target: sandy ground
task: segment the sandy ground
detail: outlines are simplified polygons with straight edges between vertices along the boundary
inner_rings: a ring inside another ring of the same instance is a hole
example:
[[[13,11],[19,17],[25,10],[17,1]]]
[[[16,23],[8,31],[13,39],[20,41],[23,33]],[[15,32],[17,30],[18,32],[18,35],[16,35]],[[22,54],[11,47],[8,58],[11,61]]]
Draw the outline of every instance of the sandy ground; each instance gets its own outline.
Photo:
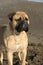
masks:
[[[39,3],[31,2],[20,0],[19,1],[15,0],[11,1],[13,0],[0,0],[0,50],[1,52],[1,47],[2,49],[2,51],[4,47],[2,48],[2,44],[4,46],[3,44],[2,43],[3,34],[5,27],[3,27],[3,26],[8,24],[9,20],[8,18],[8,14],[11,12],[20,11],[25,11],[30,17],[30,26],[29,35],[29,39],[28,52],[27,57],[28,65],[43,65],[43,3]],[[17,64],[16,65],[19,63],[17,61]],[[5,50],[5,49],[4,48],[4,50]],[[5,58],[5,57],[4,56],[4,58]],[[6,62],[7,62],[7,61],[6,60]]]

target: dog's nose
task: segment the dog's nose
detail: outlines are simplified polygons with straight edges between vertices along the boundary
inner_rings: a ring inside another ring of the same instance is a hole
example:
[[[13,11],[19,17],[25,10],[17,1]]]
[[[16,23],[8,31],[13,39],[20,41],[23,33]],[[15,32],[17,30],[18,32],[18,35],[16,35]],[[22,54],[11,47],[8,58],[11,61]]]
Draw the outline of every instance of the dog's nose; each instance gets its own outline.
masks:
[[[26,22],[24,22],[23,26],[23,30],[25,30],[27,32],[29,29],[29,24]]]

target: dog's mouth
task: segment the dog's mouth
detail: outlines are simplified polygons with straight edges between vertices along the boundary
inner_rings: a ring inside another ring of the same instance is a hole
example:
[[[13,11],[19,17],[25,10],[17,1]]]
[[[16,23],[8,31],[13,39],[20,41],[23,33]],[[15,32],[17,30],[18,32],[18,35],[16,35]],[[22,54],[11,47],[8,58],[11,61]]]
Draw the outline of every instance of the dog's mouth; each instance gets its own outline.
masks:
[[[16,29],[17,32],[19,32],[23,31],[28,32],[29,28],[29,26],[27,22],[22,22],[18,24],[15,29]]]

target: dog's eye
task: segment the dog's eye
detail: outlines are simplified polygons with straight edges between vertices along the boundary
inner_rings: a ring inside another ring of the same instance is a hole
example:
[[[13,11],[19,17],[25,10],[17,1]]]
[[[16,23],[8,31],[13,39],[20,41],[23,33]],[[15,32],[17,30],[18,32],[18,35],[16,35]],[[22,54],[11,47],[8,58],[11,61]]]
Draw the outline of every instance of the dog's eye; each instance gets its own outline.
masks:
[[[21,21],[21,18],[17,19],[15,20],[17,21]]]
[[[25,18],[26,22],[28,19],[29,18]]]
[[[17,20],[20,21],[22,19],[20,18]]]

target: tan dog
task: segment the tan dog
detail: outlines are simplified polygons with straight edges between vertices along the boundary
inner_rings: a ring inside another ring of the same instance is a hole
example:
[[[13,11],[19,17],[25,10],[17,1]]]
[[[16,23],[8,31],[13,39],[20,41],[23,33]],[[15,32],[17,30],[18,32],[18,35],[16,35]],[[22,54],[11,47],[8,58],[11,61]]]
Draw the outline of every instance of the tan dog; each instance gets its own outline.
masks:
[[[28,42],[28,38],[27,34],[29,26],[29,18],[25,12],[15,12],[17,13],[12,13],[8,15],[10,20],[8,25],[5,31],[4,36],[4,42],[7,49],[8,55],[7,53],[8,57],[8,62],[9,60],[8,64],[11,65],[13,65],[13,54],[14,52],[18,52],[18,54],[19,58],[22,63],[21,65],[25,65],[26,63],[25,59],[26,61],[27,50]]]

